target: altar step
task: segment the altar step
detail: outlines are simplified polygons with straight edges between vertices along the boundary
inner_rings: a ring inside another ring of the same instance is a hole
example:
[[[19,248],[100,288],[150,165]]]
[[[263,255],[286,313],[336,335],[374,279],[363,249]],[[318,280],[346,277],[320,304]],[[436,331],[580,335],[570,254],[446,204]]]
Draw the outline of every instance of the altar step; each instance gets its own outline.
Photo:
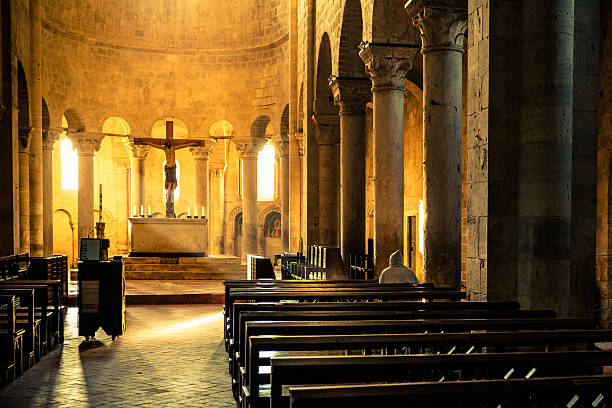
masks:
[[[242,279],[246,279],[246,266],[241,264],[240,259],[235,257],[219,256],[211,256],[209,257],[192,257],[170,258],[144,257],[132,257],[124,258],[124,264],[125,278],[129,280],[211,280]]]

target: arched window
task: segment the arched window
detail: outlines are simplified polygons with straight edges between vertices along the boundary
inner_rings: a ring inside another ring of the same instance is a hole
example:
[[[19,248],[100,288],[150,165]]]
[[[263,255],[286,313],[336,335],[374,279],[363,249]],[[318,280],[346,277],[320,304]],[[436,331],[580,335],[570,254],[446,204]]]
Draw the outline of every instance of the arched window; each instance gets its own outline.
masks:
[[[60,144],[61,181],[61,188],[64,190],[78,190],[78,156],[76,152],[73,148],[71,140],[66,138]]]
[[[275,175],[274,169],[275,167],[275,151],[273,146],[268,142],[258,155],[257,166],[257,185],[258,201],[270,201],[274,199]]]
[[[177,186],[174,192],[174,201],[175,201],[179,198],[180,194],[180,185],[181,187],[180,179],[180,166],[178,160],[176,160],[176,172]],[[164,201],[168,198],[166,198],[165,179],[165,167],[166,163],[164,160],[162,167],[162,177],[163,183],[162,185]]]

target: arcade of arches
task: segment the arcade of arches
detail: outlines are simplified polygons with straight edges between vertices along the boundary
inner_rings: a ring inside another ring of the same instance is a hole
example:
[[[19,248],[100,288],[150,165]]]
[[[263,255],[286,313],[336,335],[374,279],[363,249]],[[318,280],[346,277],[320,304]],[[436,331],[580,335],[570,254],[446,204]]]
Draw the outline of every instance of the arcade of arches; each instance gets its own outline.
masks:
[[[612,103],[612,4],[602,0],[410,0],[237,0],[138,0],[128,1],[1,0],[1,33],[0,238],[1,255],[27,251],[35,255],[67,254],[73,264],[77,259],[78,238],[92,236],[99,216],[104,220],[112,254],[127,254],[129,247],[128,218],[135,214],[164,217],[164,152],[134,143],[134,138],[165,138],[166,122],[173,121],[175,139],[206,140],[201,146],[182,149],[176,152],[178,184],[175,194],[175,216],[204,215],[209,219],[209,253],[236,256],[254,252],[267,256],[313,244],[337,246],[345,258],[352,252],[365,252],[368,239],[373,239],[377,274],[388,264],[389,254],[400,248],[420,279],[440,285],[463,287],[472,299],[519,300],[525,308],[555,308],[561,317],[597,314],[605,324],[610,324],[612,252],[611,201]],[[102,214],[97,208],[102,187]]]

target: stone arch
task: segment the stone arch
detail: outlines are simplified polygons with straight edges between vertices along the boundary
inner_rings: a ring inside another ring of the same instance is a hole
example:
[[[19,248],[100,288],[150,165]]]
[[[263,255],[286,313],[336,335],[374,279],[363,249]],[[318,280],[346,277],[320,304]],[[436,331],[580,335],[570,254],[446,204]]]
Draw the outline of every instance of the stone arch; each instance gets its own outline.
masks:
[[[285,108],[283,110],[280,123],[280,134],[281,138],[286,139],[288,139],[289,127],[289,104],[286,104]]]
[[[175,139],[185,139],[190,137],[190,129],[185,121],[176,117],[170,116],[159,118],[153,122],[150,128],[149,133],[149,137],[165,139],[165,127],[167,121],[173,121],[174,127],[174,135],[173,133]]]
[[[76,262],[77,246],[77,242],[76,231],[77,227],[74,221],[73,213],[76,211],[67,207],[60,207],[55,210],[53,214],[53,224],[54,232],[53,236],[54,242],[53,248],[55,254],[67,255],[69,264],[72,265]]]
[[[131,127],[129,123],[123,117],[117,116],[111,116],[106,119],[102,124],[102,132],[111,134],[122,135],[126,136],[131,135]]]
[[[333,95],[329,85],[329,78],[332,73],[332,59],[331,48],[328,34],[324,33],[320,41],[319,50],[317,61],[315,91],[315,112],[318,114],[338,114],[338,109],[333,103]]]
[[[109,109],[99,116],[97,122],[97,128],[103,132],[108,133],[104,129],[105,125],[108,126],[107,122],[112,119],[118,119],[122,124],[126,125],[129,131],[126,135],[132,135],[136,127],[137,120],[133,115],[125,111],[121,111],[117,108]]]
[[[81,115],[75,108],[69,108],[64,111],[63,115],[66,120],[67,124],[68,130],[73,131],[81,131],[85,130],[85,126]]]
[[[209,137],[227,137],[232,136],[234,130],[234,126],[229,121],[225,120],[220,120],[213,123],[209,128]]]
[[[46,139],[50,126],[50,116],[48,106],[46,101],[44,97],[42,100],[42,131],[43,139]]]
[[[262,210],[259,212],[258,219],[258,229],[262,232],[265,225],[265,223],[266,219],[270,213],[276,212],[280,213],[282,211],[281,210],[280,206],[276,204],[273,204],[266,207]]]
[[[404,6],[406,2],[403,0],[375,0],[364,3],[364,40],[369,42],[378,43],[382,43],[420,44],[420,36],[417,28],[413,26],[409,18],[406,17]]]
[[[361,4],[360,0],[346,0],[343,12],[342,22],[338,54],[338,76],[361,77],[365,77],[364,64],[359,55],[358,45],[363,41],[363,24]]]
[[[20,60],[18,61],[17,74],[18,96],[18,129],[23,144],[27,140],[29,140],[29,131],[31,126],[30,121],[30,111],[29,94],[27,80],[23,66]],[[21,136],[28,134],[27,138]]]
[[[251,125],[250,134],[253,137],[257,137],[264,138],[267,132],[266,131],[271,120],[268,116],[263,115],[256,118]]]

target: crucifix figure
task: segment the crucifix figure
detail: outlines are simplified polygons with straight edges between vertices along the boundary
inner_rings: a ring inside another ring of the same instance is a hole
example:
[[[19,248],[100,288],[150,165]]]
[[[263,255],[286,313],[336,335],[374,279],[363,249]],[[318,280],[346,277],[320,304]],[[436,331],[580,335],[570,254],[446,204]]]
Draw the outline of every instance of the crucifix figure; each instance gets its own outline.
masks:
[[[204,146],[207,141],[190,139],[186,140],[173,140],[173,121],[166,121],[166,139],[150,138],[134,138],[134,145],[147,145],[164,151],[166,162],[164,168],[165,175],[164,186],[166,193],[166,218],[175,218],[174,207],[174,192],[177,186],[175,151],[177,150],[189,147]]]

